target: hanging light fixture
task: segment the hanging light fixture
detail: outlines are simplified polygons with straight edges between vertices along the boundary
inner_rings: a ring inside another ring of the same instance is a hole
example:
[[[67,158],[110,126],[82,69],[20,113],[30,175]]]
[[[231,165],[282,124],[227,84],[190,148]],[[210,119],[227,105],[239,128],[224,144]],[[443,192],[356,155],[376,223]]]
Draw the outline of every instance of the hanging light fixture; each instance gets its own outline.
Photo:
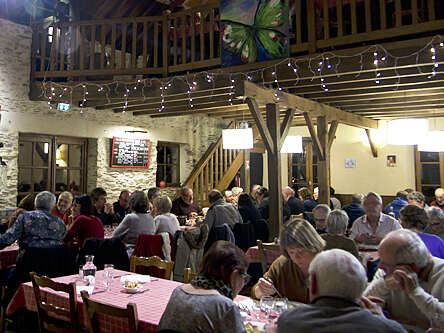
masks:
[[[424,142],[418,144],[418,149],[419,151],[430,152],[440,152],[444,151],[444,131],[429,131],[426,135]]]
[[[280,152],[283,153],[303,153],[302,136],[287,136],[283,144]]]
[[[243,122],[239,124],[239,128],[235,129],[227,129],[222,131],[223,149],[253,149],[253,135],[252,128],[248,128],[248,123]]]
[[[428,119],[396,119],[388,122],[387,127],[387,143],[393,145],[414,145],[422,143],[425,139],[426,135],[428,131]]]

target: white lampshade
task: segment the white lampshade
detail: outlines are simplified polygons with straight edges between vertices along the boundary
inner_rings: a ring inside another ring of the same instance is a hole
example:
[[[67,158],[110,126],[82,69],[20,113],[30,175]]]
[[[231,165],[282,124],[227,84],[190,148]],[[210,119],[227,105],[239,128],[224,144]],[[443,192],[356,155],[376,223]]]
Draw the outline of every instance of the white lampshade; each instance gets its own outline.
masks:
[[[396,119],[388,122],[387,127],[387,143],[393,145],[414,145],[422,143],[424,140],[428,131],[428,119]]]
[[[287,136],[284,142],[280,152],[283,153],[302,153],[303,151],[302,140],[302,136]]]
[[[418,150],[420,151],[431,152],[440,152],[444,151],[444,131],[429,131],[426,136],[424,142],[418,144]]]
[[[253,132],[251,128],[244,128],[242,129],[227,129],[222,131],[223,149],[253,149]]]

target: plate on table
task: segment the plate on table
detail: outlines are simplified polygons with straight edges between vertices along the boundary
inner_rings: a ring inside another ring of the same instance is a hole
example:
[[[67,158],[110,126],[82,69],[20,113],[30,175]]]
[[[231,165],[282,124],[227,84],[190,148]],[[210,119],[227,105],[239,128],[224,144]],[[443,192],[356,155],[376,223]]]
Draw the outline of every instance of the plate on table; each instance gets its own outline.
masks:
[[[134,294],[138,293],[142,291],[142,287],[140,284],[140,287],[134,288],[129,287],[125,287],[125,284],[123,287],[126,293],[133,294]]]

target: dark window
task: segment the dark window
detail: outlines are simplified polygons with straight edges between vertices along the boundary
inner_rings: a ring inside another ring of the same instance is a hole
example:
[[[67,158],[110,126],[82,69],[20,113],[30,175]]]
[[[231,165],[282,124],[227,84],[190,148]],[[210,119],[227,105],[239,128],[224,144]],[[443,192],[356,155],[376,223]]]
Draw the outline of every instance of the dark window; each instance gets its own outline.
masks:
[[[158,142],[157,147],[157,162],[156,183],[158,187],[161,181],[164,181],[166,186],[180,186],[180,148],[179,144],[164,142]]]

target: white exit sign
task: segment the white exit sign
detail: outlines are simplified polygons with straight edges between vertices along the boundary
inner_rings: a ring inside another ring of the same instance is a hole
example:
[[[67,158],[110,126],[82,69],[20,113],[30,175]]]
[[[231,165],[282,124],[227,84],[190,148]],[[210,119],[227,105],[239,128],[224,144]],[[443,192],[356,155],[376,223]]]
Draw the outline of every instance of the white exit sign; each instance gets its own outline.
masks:
[[[64,112],[69,111],[70,107],[70,104],[66,103],[58,103],[58,109],[59,111],[63,111]]]

